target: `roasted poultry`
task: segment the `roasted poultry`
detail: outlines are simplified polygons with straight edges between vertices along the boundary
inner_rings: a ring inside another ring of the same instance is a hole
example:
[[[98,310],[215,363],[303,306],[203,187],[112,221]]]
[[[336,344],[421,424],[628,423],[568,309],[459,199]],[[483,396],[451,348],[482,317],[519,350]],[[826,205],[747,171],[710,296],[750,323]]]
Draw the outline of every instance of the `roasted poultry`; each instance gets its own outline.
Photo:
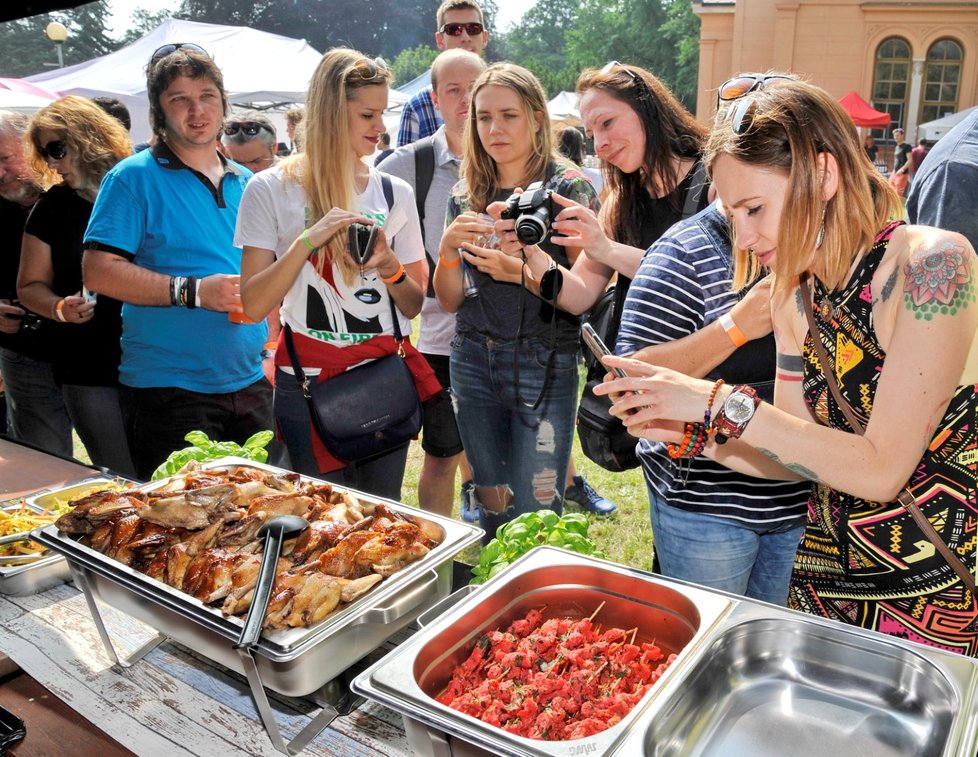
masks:
[[[204,604],[218,606],[227,615],[243,615],[251,605],[263,549],[256,532],[268,519],[283,514],[299,515],[310,521],[310,528],[284,544],[264,625],[272,629],[309,626],[323,619],[342,604],[354,601],[384,579],[427,554],[438,541],[428,522],[416,522],[381,504],[363,503],[348,492],[335,492],[329,484],[302,484],[298,474],[279,474],[244,466],[227,469],[191,470],[178,475],[159,488],[149,491],[104,492],[70,503],[74,508],[55,523],[61,532],[78,536],[83,544],[190,595]]]

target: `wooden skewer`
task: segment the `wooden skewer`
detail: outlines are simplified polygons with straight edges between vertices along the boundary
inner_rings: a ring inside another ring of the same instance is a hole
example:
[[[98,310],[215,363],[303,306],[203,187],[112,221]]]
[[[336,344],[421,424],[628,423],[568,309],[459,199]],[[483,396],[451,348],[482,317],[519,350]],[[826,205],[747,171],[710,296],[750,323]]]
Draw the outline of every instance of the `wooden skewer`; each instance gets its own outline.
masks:
[[[604,606],[606,601],[602,601],[591,616],[590,616],[589,620],[593,622],[595,618]]]

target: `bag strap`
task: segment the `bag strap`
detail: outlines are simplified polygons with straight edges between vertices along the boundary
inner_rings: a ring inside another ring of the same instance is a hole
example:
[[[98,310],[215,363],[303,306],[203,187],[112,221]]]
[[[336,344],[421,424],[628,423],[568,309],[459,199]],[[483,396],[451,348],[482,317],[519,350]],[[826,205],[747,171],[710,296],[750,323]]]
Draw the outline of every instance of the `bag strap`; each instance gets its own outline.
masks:
[[[821,339],[821,334],[814,319],[811,294],[807,274],[803,274],[800,281],[801,296],[806,318],[822,373],[835,400],[856,434],[861,435],[865,434],[865,428],[841,393],[834,372],[830,369],[828,357]],[[917,525],[974,596],[977,590],[975,576],[951,550],[916,504],[916,498],[906,485],[895,499],[911,516]]]
[[[426,216],[425,205],[433,178],[435,163],[435,157],[433,137],[428,137],[410,144],[414,156],[415,178],[415,197],[421,230],[423,244],[426,238],[424,221]],[[425,245],[425,255],[428,263],[430,275],[429,274],[426,296],[436,297],[433,286],[433,273],[436,266],[436,262],[429,253]]]
[[[703,195],[710,183],[707,178],[706,173],[706,166],[703,160],[699,160],[695,168],[693,176],[688,190],[686,194],[682,215],[682,219],[686,219],[696,214],[701,208],[701,202]]]

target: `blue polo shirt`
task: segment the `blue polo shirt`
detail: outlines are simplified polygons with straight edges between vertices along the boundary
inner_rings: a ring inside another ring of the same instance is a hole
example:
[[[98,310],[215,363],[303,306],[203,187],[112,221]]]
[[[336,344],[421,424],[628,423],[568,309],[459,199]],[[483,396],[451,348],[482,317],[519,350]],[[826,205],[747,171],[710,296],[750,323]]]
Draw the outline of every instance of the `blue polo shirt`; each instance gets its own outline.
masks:
[[[186,166],[162,141],[153,147],[119,162],[103,179],[85,236],[85,245],[124,256],[142,268],[168,275],[205,277],[214,274],[241,274],[241,252],[232,243],[239,203],[250,172],[225,160],[225,173],[217,190],[204,175]],[[226,313],[197,308],[140,306],[127,303],[123,307],[122,361],[120,368],[120,383],[134,387],[174,387],[209,394],[237,391],[261,379],[261,353],[267,334],[266,324],[243,325],[230,322]]]

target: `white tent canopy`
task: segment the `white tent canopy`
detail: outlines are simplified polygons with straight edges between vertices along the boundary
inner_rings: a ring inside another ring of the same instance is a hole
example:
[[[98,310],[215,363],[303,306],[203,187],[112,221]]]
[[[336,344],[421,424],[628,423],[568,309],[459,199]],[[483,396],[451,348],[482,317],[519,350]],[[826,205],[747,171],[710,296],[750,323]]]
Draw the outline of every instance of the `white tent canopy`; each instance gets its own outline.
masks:
[[[580,97],[577,93],[568,91],[562,91],[548,102],[547,108],[552,119],[559,120],[567,120],[580,119],[579,106]]]
[[[233,27],[169,19],[147,35],[115,52],[72,66],[30,76],[26,79],[63,95],[76,94],[87,96],[110,95],[118,98],[130,109],[133,119],[132,137],[134,141],[146,139],[150,134],[146,88],[146,66],[154,51],[168,43],[192,42],[207,50],[221,69],[231,101],[239,104],[304,102],[310,78],[321,58],[321,54],[305,42],[244,27]]]
[[[978,106],[975,106],[950,115],[918,125],[918,139],[922,138],[932,141],[936,141],[955,126],[959,122],[963,120],[977,108]]]

